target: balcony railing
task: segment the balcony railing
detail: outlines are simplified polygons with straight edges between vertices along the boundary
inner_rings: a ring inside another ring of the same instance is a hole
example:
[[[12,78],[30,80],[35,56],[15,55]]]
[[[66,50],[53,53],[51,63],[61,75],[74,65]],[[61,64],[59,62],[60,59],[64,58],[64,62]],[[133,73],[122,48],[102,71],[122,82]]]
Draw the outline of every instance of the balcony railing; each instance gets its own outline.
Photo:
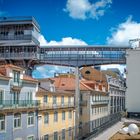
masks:
[[[109,100],[101,100],[99,101],[92,101],[92,105],[103,104],[108,104],[109,102]]]
[[[41,102],[40,107],[41,111],[43,109],[51,109],[64,108],[69,108],[74,107],[74,102],[70,103],[55,103],[57,104],[49,103],[42,103]]]
[[[15,100],[17,101],[11,100],[2,100],[4,101],[0,101],[0,108],[1,110],[8,109],[16,109],[20,108],[18,109],[23,108],[32,108],[40,106],[39,105],[39,101],[37,100]]]
[[[15,82],[12,78],[10,81],[10,85],[12,88],[17,87],[21,88],[23,84],[23,82],[20,78],[19,81]]]
[[[33,41],[35,44],[39,45],[39,41],[37,39],[33,34],[27,35],[23,35],[25,34],[21,35],[0,35],[0,40],[3,41],[9,41],[7,40],[11,41],[12,39],[12,41],[23,40]]]

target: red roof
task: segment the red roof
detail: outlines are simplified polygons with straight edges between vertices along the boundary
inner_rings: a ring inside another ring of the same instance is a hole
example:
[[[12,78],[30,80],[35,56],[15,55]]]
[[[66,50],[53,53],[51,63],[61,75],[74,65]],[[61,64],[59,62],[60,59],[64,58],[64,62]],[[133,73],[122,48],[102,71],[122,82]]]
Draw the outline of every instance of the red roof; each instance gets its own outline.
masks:
[[[37,82],[39,81],[35,79],[30,76],[26,75],[23,75],[23,80],[35,82]]]
[[[67,90],[75,90],[75,84],[76,86],[75,82],[75,78],[69,77],[71,78],[65,77],[56,77],[51,79],[55,80],[54,81],[54,84],[56,88],[56,89]],[[85,83],[80,82],[80,90],[93,90],[91,88],[84,84]]]

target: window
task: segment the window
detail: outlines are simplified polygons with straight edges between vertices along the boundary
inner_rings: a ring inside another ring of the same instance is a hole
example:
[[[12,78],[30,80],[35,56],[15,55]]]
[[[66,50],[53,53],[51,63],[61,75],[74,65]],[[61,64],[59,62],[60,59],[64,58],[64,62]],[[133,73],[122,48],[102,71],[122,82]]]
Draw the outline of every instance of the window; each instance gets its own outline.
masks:
[[[44,139],[42,140],[49,140],[49,135],[47,134],[48,135],[44,135]]]
[[[82,115],[82,111],[83,112],[81,107],[80,110],[80,115]]]
[[[45,113],[44,118],[44,123],[47,124],[49,123],[49,113]]]
[[[20,113],[16,113],[15,115],[14,113],[14,128],[22,127],[21,126],[21,114]]]
[[[4,95],[3,91],[1,89],[0,91],[0,105],[3,105]]]
[[[53,96],[53,104],[56,104],[57,97],[55,96]]]
[[[92,123],[92,131],[95,127],[95,124],[93,120]]]
[[[17,91],[14,91],[13,96],[13,102],[14,104],[18,104],[19,102],[19,94],[21,94]]]
[[[92,96],[92,100],[94,103],[95,99],[95,95]]]
[[[58,140],[58,132],[54,132],[54,140]]]
[[[62,111],[62,120],[65,120],[65,111]]]
[[[65,140],[65,129],[62,129],[62,140]]]
[[[0,115],[0,131],[6,130],[5,129],[5,115],[1,114]]]
[[[69,127],[69,137],[73,136],[72,135],[72,129],[73,128]]]
[[[57,122],[58,120],[58,112],[56,110],[54,113],[54,122]]]
[[[16,71],[13,71],[13,79],[15,83],[19,83],[20,76],[20,72]]]
[[[15,31],[14,35],[15,34],[16,35],[24,35],[24,31],[20,30],[22,31]]]
[[[61,104],[64,105],[64,96],[61,96]]]
[[[4,31],[6,32],[0,32],[0,35],[5,36],[9,35],[8,34],[8,32]]]
[[[71,104],[71,97],[68,97],[68,104]]]
[[[44,103],[47,103],[48,101],[48,96],[46,94],[44,97]]]
[[[84,95],[80,94],[80,101],[83,101],[83,96]]]
[[[29,102],[32,101],[32,92],[28,92],[28,96],[27,99]]]
[[[69,119],[72,119],[72,111],[70,109],[69,114]]]
[[[30,136],[26,139],[29,140],[34,140],[34,136]]]
[[[33,112],[29,112],[28,115],[28,125],[33,125],[34,123],[34,113]]]

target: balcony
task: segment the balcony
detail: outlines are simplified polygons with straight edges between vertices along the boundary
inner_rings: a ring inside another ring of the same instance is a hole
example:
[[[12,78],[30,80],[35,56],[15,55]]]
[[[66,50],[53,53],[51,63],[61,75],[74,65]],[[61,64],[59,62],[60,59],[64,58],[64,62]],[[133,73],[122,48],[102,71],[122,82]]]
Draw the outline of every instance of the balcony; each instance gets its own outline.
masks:
[[[84,101],[80,101],[80,106],[87,106],[87,101],[85,99]]]
[[[103,105],[104,104],[108,104],[109,102],[109,100],[101,100],[99,101],[94,101],[93,100],[92,105],[101,105],[99,104]]]
[[[39,107],[39,110],[49,109],[53,109],[64,108],[71,108],[75,107],[74,104],[74,102],[70,103],[62,103],[64,104],[60,103],[55,103],[57,104],[49,103],[41,103]]]
[[[39,101],[37,100],[20,100],[16,101],[10,100],[2,100],[4,101],[0,101],[0,110],[4,110],[19,109],[24,109],[35,108],[39,106]]]
[[[30,40],[31,41],[32,41],[37,45],[39,45],[39,42],[36,37],[32,34],[27,35],[23,34],[19,35],[0,35],[0,39],[2,42],[3,43],[8,43],[5,41],[14,41],[18,43],[20,42],[18,41],[23,41],[25,43],[26,40],[28,44]]]
[[[12,79],[11,78],[10,83],[11,88],[16,89],[21,89],[23,84],[23,82],[20,78],[20,80],[16,82]]]

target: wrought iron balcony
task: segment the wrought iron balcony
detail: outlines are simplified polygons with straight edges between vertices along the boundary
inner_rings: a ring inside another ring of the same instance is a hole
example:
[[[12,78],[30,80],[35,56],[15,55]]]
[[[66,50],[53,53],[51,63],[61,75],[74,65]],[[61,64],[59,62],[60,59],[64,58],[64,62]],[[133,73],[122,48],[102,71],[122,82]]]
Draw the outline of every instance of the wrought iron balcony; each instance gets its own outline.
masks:
[[[19,81],[16,82],[12,79],[11,78],[10,83],[11,88],[21,88],[23,84],[23,82],[20,78]]]
[[[104,104],[108,104],[109,102],[109,100],[98,100],[96,101],[92,101],[92,105]]]
[[[52,103],[41,103],[39,107],[41,109],[39,110],[47,109],[51,109],[64,108],[70,108],[75,107],[74,104],[74,102],[68,103],[69,102],[61,103],[62,102],[54,104]]]
[[[17,101],[11,100],[4,100],[0,101],[0,108],[1,110],[10,109],[15,109],[30,108],[34,108],[39,106],[39,101],[37,100],[15,100]]]

